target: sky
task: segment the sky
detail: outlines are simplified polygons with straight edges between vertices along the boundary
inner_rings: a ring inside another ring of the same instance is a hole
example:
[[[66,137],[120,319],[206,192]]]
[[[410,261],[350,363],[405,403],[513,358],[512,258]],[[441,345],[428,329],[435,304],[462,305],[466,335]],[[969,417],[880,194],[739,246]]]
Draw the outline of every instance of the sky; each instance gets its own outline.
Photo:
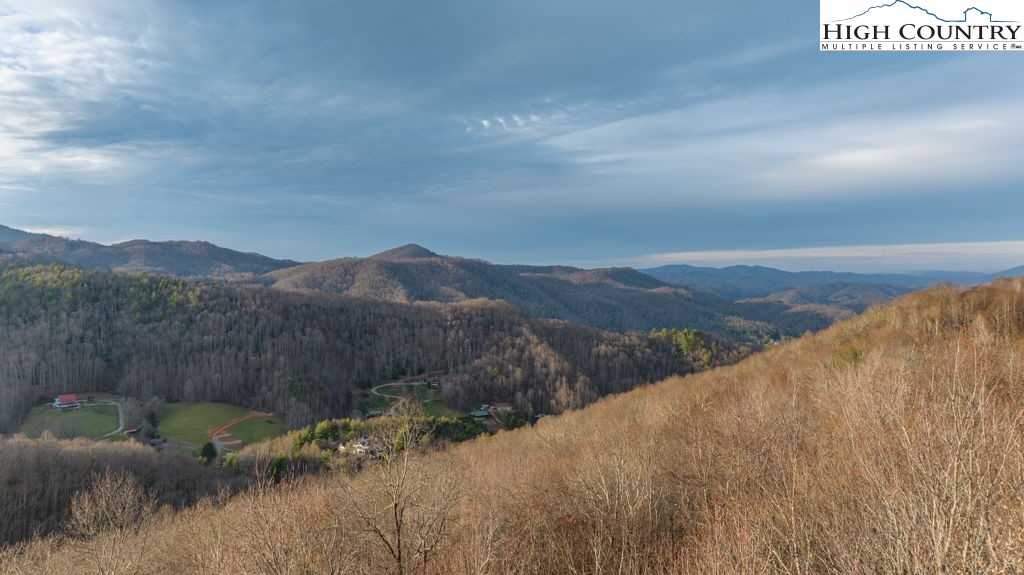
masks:
[[[703,265],[758,264],[794,269],[873,271],[944,269],[994,271],[1024,264],[1024,195],[1020,187],[1024,141],[1024,53],[819,53],[818,5],[677,0],[435,0],[424,2],[386,0],[214,1],[0,0],[0,225],[107,243],[135,238],[207,240],[226,247],[304,261],[366,255],[414,241],[436,252],[506,263],[649,266],[676,263]],[[932,0],[931,5],[956,7],[957,0]]]

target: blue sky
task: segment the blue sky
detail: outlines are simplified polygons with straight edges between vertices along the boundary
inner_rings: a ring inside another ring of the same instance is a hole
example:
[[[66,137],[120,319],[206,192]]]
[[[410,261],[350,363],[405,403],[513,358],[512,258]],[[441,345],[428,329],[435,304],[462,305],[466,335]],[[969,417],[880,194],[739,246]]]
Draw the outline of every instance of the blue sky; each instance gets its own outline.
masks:
[[[731,2],[567,0],[313,1],[0,1],[0,224],[109,243],[129,239],[204,239],[233,248],[304,261],[366,254],[413,241],[439,252],[504,262],[624,265],[760,263],[794,269],[1000,269],[1024,264],[1022,175],[1024,54],[818,53],[818,5]]]

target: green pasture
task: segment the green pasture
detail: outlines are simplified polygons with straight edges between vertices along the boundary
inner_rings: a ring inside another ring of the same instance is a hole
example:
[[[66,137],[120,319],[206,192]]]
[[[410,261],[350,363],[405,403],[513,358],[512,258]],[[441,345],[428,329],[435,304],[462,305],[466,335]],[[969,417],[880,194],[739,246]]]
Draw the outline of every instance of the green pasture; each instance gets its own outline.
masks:
[[[243,417],[249,413],[250,409],[223,403],[202,402],[198,403],[171,403],[167,404],[157,430],[160,435],[170,441],[188,444],[198,448],[210,440],[208,431],[221,425],[233,419]]]
[[[284,434],[284,428],[283,417],[276,415],[266,417],[260,417],[247,420],[240,423],[232,427],[227,431],[235,439],[243,440],[244,445],[249,445],[263,441]]]
[[[78,437],[97,438],[118,428],[118,416],[116,406],[108,404],[89,404],[77,409],[67,410],[57,410],[47,405],[33,407],[23,423],[20,431],[30,437],[39,438],[45,429],[59,439],[68,439]]]

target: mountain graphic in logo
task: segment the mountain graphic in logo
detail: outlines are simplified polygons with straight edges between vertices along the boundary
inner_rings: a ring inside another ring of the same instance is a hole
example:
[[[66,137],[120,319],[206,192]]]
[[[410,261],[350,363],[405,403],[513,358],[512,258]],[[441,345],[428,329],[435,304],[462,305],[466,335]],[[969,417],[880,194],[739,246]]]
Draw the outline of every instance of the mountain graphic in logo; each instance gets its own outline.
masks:
[[[996,20],[992,13],[985,11],[973,6],[963,11],[963,19],[946,19],[941,17],[925,8],[911,4],[903,0],[895,0],[890,3],[871,7],[857,15],[838,20],[834,20],[831,22],[846,22],[870,15],[881,15],[881,13],[897,10],[907,11],[907,9],[917,12],[920,17],[926,15],[941,23],[965,23],[969,21],[991,23],[1016,23],[1012,20]]]

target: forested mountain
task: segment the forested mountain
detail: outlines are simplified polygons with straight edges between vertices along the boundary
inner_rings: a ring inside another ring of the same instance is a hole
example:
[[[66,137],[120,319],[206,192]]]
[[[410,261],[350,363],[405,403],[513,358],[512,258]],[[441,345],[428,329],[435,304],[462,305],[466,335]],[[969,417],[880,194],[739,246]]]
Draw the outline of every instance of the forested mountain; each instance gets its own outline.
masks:
[[[142,272],[290,290],[313,291],[400,303],[429,302],[449,303],[481,298],[504,301],[533,315],[569,321],[617,332],[642,331],[665,328],[698,329],[742,341],[761,343],[824,328],[838,318],[850,316],[852,310],[839,304],[792,305],[783,297],[741,302],[732,301],[737,293],[748,293],[744,279],[736,279],[736,287],[710,286],[726,297],[690,288],[684,289],[630,268],[584,269],[562,266],[497,265],[481,260],[441,256],[416,244],[405,245],[365,258],[346,258],[306,264],[225,249],[206,242],[157,242],[134,240],[109,246],[0,227],[0,260],[24,263],[58,263],[85,269],[120,272]]]
[[[560,319],[620,332],[657,329],[666,327],[698,329],[745,341],[763,341],[823,328],[833,321],[831,315],[817,310],[800,310],[781,302],[732,302],[714,295],[675,287],[630,268],[584,269],[560,266],[495,265],[481,260],[439,256],[419,246],[409,245],[367,258],[348,258],[301,265],[269,273],[267,283],[277,289],[325,292],[401,303],[421,301],[455,302],[478,298],[504,301],[534,315]]]
[[[868,306],[886,303],[911,291],[910,289],[884,284],[858,283],[841,283],[815,284],[782,290],[761,298],[750,299],[744,301],[773,301],[793,306],[819,305],[834,307],[838,312],[846,311],[848,315],[863,312]]]
[[[0,242],[14,242],[26,240],[38,235],[40,234],[35,234],[0,225]]]
[[[530,316],[506,304],[475,299],[449,305],[434,303],[403,304],[316,293],[207,285],[164,276],[109,274],[50,265],[6,268],[0,274],[0,430],[10,432],[32,403],[58,392],[105,391],[143,398],[158,396],[171,401],[220,401],[281,412],[292,427],[329,416],[347,416],[355,409],[354,394],[357,387],[423,371],[445,370],[452,375],[445,387],[446,398],[457,407],[468,407],[482,400],[510,400],[524,413],[550,413],[581,407],[609,393],[620,392],[673,373],[688,373],[710,362],[678,352],[671,341],[646,336],[622,335]],[[719,351],[713,361],[728,362],[744,353],[725,341],[707,341]]]
[[[43,234],[32,234],[0,225],[0,249],[25,255],[39,261],[60,263],[86,269],[125,272],[145,272],[192,278],[202,278],[233,281],[248,281],[267,272],[293,265],[297,262],[273,259],[258,254],[237,252],[205,242],[190,242],[182,241],[154,242],[143,240],[134,240],[108,246],[91,242],[69,239]]]
[[[450,303],[481,298],[504,301],[533,315],[568,321],[623,333],[665,328],[698,329],[741,341],[760,343],[822,329],[834,321],[861,312],[867,305],[886,302],[896,295],[946,279],[976,284],[992,277],[981,274],[870,275],[827,272],[788,272],[755,266],[735,266],[723,269],[670,266],[640,272],[630,268],[585,269],[563,266],[496,265],[480,260],[442,256],[413,243],[364,258],[347,258],[304,264],[225,249],[206,242],[157,242],[134,240],[109,246],[0,227],[0,260],[22,263],[59,263],[86,269],[120,272],[141,272],[297,291],[312,291],[399,303],[428,302]]]

